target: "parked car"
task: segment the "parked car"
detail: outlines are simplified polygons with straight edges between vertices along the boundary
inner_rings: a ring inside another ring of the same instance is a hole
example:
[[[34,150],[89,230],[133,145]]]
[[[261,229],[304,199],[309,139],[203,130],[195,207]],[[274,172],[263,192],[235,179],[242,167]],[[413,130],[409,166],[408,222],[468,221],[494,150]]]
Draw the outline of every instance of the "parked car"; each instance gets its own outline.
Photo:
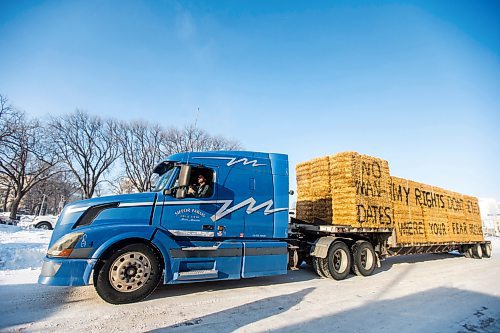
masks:
[[[40,215],[42,216],[37,216],[31,219],[21,219],[21,220],[18,224],[18,226],[25,227],[32,227],[40,229],[51,230],[54,228],[58,218],[58,216],[52,215]]]
[[[17,225],[20,219],[20,215],[16,215],[16,219],[12,220],[10,218],[10,212],[3,212],[1,213],[0,214],[0,224],[6,224],[13,225]]]

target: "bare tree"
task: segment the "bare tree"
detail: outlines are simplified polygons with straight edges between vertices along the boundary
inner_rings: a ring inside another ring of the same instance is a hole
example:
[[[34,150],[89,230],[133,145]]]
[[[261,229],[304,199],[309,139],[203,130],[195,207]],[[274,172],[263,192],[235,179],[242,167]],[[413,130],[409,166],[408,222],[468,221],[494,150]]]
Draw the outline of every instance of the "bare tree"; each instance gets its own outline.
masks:
[[[211,136],[208,132],[193,125],[187,126],[181,129],[173,128],[165,130],[158,125],[153,125],[143,122],[133,122],[131,123],[123,123],[118,127],[117,136],[122,152],[122,160],[126,175],[126,178],[121,178],[119,182],[119,186],[115,186],[115,191],[125,192],[130,190],[130,185],[138,192],[148,191],[151,187],[151,179],[153,166],[166,156],[175,153],[187,151],[198,151],[231,149],[240,149],[239,143],[220,137]]]
[[[56,156],[49,141],[46,139],[45,130],[37,120],[33,120],[27,119],[23,113],[11,108],[10,113],[15,121],[5,124],[6,129],[5,134],[0,145],[0,181],[3,186],[13,191],[13,199],[10,208],[10,218],[15,219],[19,205],[24,196],[37,184],[61,172],[57,167],[59,161]]]
[[[158,125],[151,125],[145,122],[136,121],[131,123],[121,123],[117,130],[116,135],[120,144],[123,165],[127,178],[120,181],[119,191],[126,190],[127,180],[137,192],[142,192],[150,190],[151,186],[151,178],[153,166],[165,155],[162,149],[162,141],[165,136],[163,129]]]
[[[13,108],[6,97],[0,94],[0,146],[4,144],[4,139],[8,137],[13,127],[9,123],[12,116],[12,110]],[[11,196],[11,187],[10,180],[2,174],[0,172],[0,184],[2,185],[0,189],[0,193],[2,194],[2,211],[6,211],[9,200]]]
[[[7,140],[9,136],[13,134],[16,128],[18,123],[21,119],[20,118],[24,115],[20,112],[16,112],[15,108],[11,105],[6,97],[0,94],[0,144]]]
[[[80,187],[69,172],[62,172],[35,185],[26,196],[23,202],[27,210],[31,214],[36,214],[40,212],[43,214],[57,214],[65,203],[75,199],[75,195],[78,191]],[[41,207],[43,201],[43,207]]]
[[[5,95],[0,94],[0,118],[9,113],[12,109],[12,107],[8,101],[7,97],[3,96]]]
[[[170,153],[174,153],[190,151],[228,150],[237,150],[242,148],[237,141],[218,136],[213,136],[203,129],[199,128],[195,123],[184,127],[182,129],[172,128],[167,132],[164,141],[164,147],[163,151]]]
[[[7,211],[7,209],[10,197],[11,197],[11,186],[8,181],[4,181],[3,183],[0,179],[0,184],[3,187],[1,191],[2,193],[2,210],[3,212]],[[6,186],[2,184],[4,184],[9,184]]]
[[[82,194],[84,198],[91,198],[102,180],[104,175],[110,168],[119,156],[119,151],[117,141],[115,135],[117,123],[111,120],[104,120],[96,116],[92,116],[87,113],[77,109],[74,113],[59,117],[53,117],[50,121],[51,138],[56,145],[58,155],[77,180],[80,186]]]

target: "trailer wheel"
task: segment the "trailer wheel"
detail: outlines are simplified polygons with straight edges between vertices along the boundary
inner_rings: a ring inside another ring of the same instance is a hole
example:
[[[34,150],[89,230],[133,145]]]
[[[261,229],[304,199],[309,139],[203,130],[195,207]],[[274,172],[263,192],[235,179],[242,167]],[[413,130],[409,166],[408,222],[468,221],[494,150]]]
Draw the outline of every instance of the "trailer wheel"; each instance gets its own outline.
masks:
[[[130,303],[142,300],[152,293],[160,282],[162,271],[161,261],[153,250],[145,244],[138,243],[125,246],[112,253],[108,259],[106,259],[100,270],[96,272],[97,276],[95,286],[97,292],[102,299],[111,304],[121,304]]]
[[[319,267],[325,277],[328,278],[332,279],[333,277],[330,272],[328,265],[328,258],[318,258]]]
[[[466,258],[473,258],[473,251],[472,246],[464,246],[464,250],[463,252]]]
[[[321,268],[320,260],[321,258],[316,257],[312,257],[312,265],[314,270],[317,274],[319,276],[323,278],[326,278],[322,269]]]
[[[491,258],[492,252],[492,247],[491,243],[486,243],[481,245],[483,256],[483,258]]]
[[[481,259],[483,255],[481,246],[480,244],[476,244],[472,246],[472,257],[475,259]]]
[[[352,257],[348,247],[344,242],[340,241],[336,241],[330,245],[327,258],[329,271],[332,276],[334,280],[341,280],[345,279],[348,275],[351,269],[352,261],[351,259]]]
[[[354,261],[352,267],[353,265],[353,270],[356,275],[367,276],[372,274],[376,266],[376,254],[372,245],[372,244],[366,241],[359,241],[354,244],[352,248]]]

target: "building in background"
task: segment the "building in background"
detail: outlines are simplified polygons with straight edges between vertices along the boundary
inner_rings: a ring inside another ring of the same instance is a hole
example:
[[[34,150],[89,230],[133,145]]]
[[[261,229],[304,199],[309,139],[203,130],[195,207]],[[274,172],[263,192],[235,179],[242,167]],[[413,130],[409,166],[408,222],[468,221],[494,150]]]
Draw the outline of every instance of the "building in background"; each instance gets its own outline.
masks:
[[[495,236],[500,237],[500,202],[499,202],[492,198],[480,198],[479,203],[483,228],[483,231],[486,236]]]

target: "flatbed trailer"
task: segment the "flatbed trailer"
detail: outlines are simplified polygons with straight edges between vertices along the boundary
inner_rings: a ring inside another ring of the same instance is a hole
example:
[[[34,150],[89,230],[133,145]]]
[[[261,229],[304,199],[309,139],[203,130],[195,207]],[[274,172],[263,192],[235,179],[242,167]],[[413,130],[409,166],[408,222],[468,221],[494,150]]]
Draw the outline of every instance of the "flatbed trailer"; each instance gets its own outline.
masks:
[[[355,274],[367,276],[372,274],[376,266],[380,267],[383,260],[388,257],[395,256],[418,254],[445,253],[455,251],[465,254],[466,257],[479,259],[491,257],[492,250],[490,241],[436,243],[398,244],[396,240],[394,228],[370,228],[335,225],[326,225],[322,220],[316,220],[317,224],[291,218],[289,230],[289,265],[291,269],[298,269],[305,260],[320,277],[328,277],[341,280],[350,272],[338,270],[342,265],[334,261],[342,261],[341,255],[328,261],[330,256],[336,256],[329,250],[335,242],[346,244],[339,251],[350,251],[344,254],[343,259],[349,262],[345,265],[351,268]],[[359,252],[357,248],[363,246],[363,251]],[[374,260],[367,260],[370,256]]]

